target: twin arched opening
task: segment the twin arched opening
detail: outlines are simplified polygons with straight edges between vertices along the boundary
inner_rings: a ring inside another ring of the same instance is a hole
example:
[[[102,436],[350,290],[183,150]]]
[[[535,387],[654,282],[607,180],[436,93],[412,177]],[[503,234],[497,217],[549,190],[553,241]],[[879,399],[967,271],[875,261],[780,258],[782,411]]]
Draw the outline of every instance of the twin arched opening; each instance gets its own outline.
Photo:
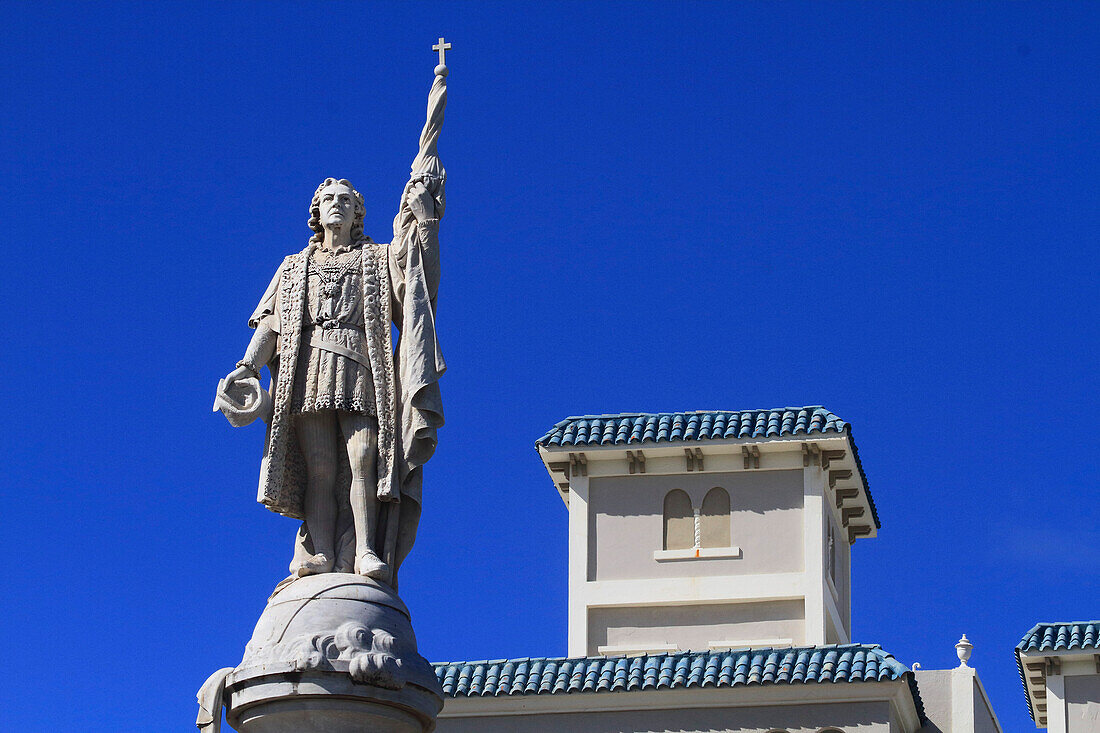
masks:
[[[696,548],[722,548],[731,546],[730,513],[731,509],[729,493],[721,487],[714,487],[706,494],[698,511],[694,509],[689,495],[681,489],[673,489],[664,498],[664,534],[663,549],[668,550],[682,550]]]

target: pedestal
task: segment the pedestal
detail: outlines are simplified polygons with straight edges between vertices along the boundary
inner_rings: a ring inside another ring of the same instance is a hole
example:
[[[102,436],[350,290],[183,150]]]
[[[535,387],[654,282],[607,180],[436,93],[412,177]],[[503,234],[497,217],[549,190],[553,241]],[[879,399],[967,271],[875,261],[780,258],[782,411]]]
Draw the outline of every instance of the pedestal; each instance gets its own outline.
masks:
[[[426,733],[434,728],[434,721],[443,704],[441,689],[430,664],[418,652],[408,610],[396,594],[385,585],[354,574],[330,573],[298,579],[273,595],[260,618],[240,664],[224,678],[224,697],[227,721],[240,733]]]

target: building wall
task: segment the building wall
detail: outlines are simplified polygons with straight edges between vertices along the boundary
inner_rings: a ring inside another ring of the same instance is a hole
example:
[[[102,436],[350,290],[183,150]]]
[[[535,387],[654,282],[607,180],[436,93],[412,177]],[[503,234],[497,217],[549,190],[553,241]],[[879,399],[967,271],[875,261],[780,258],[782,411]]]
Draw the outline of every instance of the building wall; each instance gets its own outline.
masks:
[[[803,569],[803,475],[801,470],[761,471],[667,475],[635,475],[592,478],[589,485],[589,535],[588,580],[610,580],[798,572]],[[665,494],[674,489],[684,490],[691,497],[694,508],[699,508],[707,491],[716,486],[724,488],[731,496],[731,543],[742,550],[739,559],[718,558],[660,561],[654,560],[654,552],[663,549],[663,509]]]
[[[1095,675],[1066,675],[1064,681],[1067,729],[1069,733],[1100,733],[1100,674]]]
[[[848,541],[846,532],[840,525],[834,512],[829,510],[826,515],[834,540],[832,549],[833,557],[833,571],[829,576],[831,589],[827,583],[827,589],[831,592],[835,591],[833,597],[839,611],[844,628],[850,633],[851,628],[850,609],[851,605],[850,590],[850,576],[851,546]],[[822,551],[826,557],[826,573],[829,569],[828,546],[829,532],[826,532],[826,544]],[[830,639],[831,642],[837,642],[841,639]]]
[[[792,733],[817,733],[824,730],[838,730],[844,733],[893,733],[899,729],[892,721],[889,702],[858,702],[749,707],[723,707],[543,713],[520,715],[488,715],[473,717],[447,718],[445,713],[437,722],[437,733],[549,733],[557,731],[576,733],[770,733],[778,731]],[[636,693],[597,693],[589,695],[593,707],[600,706],[602,696]]]
[[[801,644],[804,631],[804,610],[802,601],[779,601],[773,602],[614,608],[598,608],[590,610],[587,654],[596,655],[600,646],[627,646],[642,649],[658,649],[667,644],[682,650],[707,650],[712,642],[766,639],[791,639],[793,644]]]
[[[1000,727],[995,721],[989,706],[988,702],[976,684],[973,689],[973,698],[972,702],[974,713],[974,733],[1000,733]]]
[[[1001,733],[1001,729],[994,715],[977,674],[973,668],[957,668],[945,670],[919,670],[914,673],[927,720],[921,730],[930,733]]]
[[[927,720],[921,730],[930,733],[952,733],[952,670],[917,670],[915,674],[925,715]]]

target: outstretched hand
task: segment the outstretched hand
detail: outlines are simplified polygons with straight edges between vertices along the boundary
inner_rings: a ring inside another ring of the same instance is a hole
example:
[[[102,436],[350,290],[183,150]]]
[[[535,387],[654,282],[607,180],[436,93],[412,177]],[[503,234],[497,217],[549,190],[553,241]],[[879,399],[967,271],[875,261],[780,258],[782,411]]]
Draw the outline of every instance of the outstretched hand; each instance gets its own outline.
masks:
[[[407,190],[406,199],[410,209],[418,222],[422,222],[428,219],[435,218],[435,207],[432,196],[426,187],[422,182],[418,181],[410,185]]]

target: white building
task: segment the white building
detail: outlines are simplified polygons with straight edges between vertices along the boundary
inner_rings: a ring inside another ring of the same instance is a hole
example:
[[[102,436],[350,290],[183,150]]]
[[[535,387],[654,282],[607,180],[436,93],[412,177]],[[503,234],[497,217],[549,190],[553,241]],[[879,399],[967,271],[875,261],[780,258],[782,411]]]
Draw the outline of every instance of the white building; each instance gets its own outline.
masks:
[[[852,642],[850,572],[854,543],[876,537],[880,524],[849,425],[821,406],[765,410],[585,416],[563,419],[536,443],[539,453],[568,511],[568,658],[528,658],[435,664],[447,701],[438,721],[438,731],[736,731],[829,733],[858,731],[996,733],[1001,730],[976,673],[966,665],[970,644],[959,644],[959,669],[912,671],[878,646]]]
[[[1017,666],[1024,685],[1029,711],[1038,728],[1046,728],[1052,733],[1100,733],[1100,621],[1041,623],[1034,626],[1016,647]]]

